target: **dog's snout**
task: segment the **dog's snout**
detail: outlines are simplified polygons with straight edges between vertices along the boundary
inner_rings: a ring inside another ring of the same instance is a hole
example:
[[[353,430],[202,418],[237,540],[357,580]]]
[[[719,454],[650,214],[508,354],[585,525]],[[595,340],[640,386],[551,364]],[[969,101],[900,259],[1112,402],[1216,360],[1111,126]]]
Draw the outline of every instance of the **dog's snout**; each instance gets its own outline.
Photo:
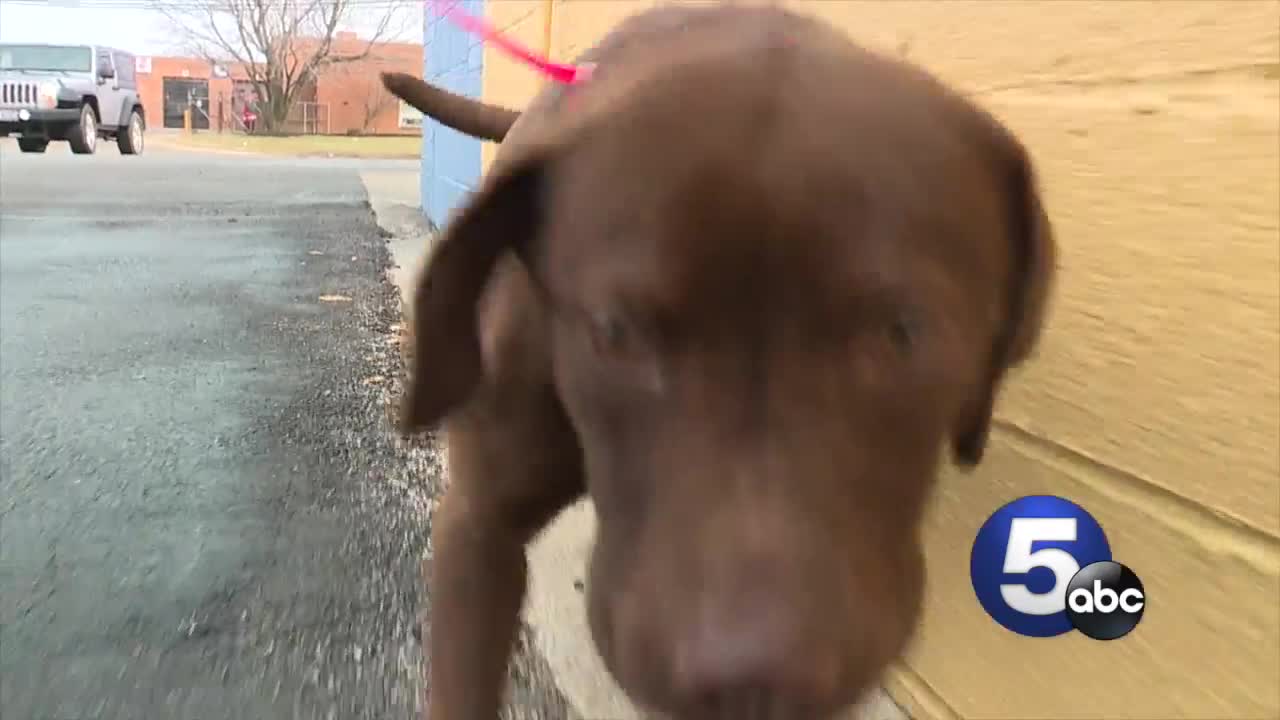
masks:
[[[677,648],[673,670],[678,703],[698,716],[766,719],[802,716],[820,717],[841,702],[838,661],[824,648],[807,644],[783,609],[764,606],[751,613],[709,618],[688,633]]]
[[[784,648],[779,632],[765,624],[744,622],[736,623],[722,619],[702,624],[678,649],[675,661],[676,684],[688,698],[696,700],[711,699],[735,689],[740,690],[755,686],[766,687],[770,684],[784,653]]]

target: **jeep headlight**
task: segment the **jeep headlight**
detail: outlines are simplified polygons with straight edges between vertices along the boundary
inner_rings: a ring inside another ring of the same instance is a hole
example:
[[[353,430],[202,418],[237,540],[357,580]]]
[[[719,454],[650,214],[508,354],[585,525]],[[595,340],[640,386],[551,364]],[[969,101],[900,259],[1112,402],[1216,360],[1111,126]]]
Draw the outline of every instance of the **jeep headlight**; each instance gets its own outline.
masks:
[[[44,109],[54,109],[57,105],[60,86],[55,83],[40,83],[37,88],[37,107]]]

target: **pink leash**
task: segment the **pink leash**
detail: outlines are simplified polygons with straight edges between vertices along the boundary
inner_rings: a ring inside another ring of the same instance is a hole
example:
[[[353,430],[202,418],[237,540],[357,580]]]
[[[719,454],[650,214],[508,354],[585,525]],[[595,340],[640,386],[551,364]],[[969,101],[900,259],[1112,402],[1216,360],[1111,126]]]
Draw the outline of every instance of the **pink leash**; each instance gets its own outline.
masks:
[[[556,63],[507,37],[483,18],[476,17],[458,9],[456,3],[445,0],[426,0],[426,4],[434,6],[438,14],[448,19],[463,29],[480,37],[483,41],[491,43],[545,75],[558,82],[572,84],[586,80],[590,75],[590,66],[579,67],[569,64]]]

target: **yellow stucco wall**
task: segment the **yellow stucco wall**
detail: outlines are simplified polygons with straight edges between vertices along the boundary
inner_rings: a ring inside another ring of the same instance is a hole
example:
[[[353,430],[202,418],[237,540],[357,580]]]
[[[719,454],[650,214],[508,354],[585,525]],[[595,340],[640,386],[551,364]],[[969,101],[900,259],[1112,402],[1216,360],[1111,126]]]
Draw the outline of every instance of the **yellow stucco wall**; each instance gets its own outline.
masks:
[[[948,475],[928,524],[930,596],[917,642],[888,688],[916,718],[1280,718],[1280,2],[1243,0],[1131,2],[965,1],[915,2],[817,0],[790,4],[838,24],[860,41],[916,60],[991,108],[1025,140],[1038,164],[1061,245],[1061,283],[1040,358],[1008,388],[989,458],[974,476]],[[1090,510],[1106,529],[1117,559],[1137,570],[1151,598],[1142,626],[1123,641],[1101,644],[1074,633],[1048,641],[1018,637],[996,626],[976,603],[968,578],[968,551],[981,521],[1008,500],[1033,492],[1067,496]],[[653,3],[641,0],[495,0],[488,3],[490,16],[535,48],[549,36],[553,57],[570,58],[628,13]],[[491,49],[485,59],[485,98],[521,107],[537,89],[534,74]]]

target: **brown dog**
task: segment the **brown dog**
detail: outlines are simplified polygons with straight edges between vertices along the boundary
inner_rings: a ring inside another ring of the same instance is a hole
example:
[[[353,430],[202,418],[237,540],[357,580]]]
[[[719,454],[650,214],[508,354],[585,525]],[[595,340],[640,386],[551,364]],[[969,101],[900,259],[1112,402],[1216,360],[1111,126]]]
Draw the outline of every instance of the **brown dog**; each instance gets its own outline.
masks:
[[[407,75],[385,76],[386,87],[435,118],[482,137],[507,139],[482,186],[452,220],[421,279],[413,305],[415,366],[403,412],[408,432],[446,421],[452,482],[434,523],[431,720],[493,720],[526,583],[525,545],[557,512],[586,492],[600,522],[589,575],[589,613],[594,639],[609,671],[636,702],[678,718],[826,718],[855,701],[905,648],[920,610],[924,574],[918,530],[946,445],[965,467],[981,460],[998,386],[1037,342],[1052,275],[1054,247],[1027,154],[1003,126],[922,71],[860,49],[834,28],[775,7],[699,6],[654,9],[626,21],[582,59],[598,63],[586,85],[544,91],[524,114],[453,96]]]

